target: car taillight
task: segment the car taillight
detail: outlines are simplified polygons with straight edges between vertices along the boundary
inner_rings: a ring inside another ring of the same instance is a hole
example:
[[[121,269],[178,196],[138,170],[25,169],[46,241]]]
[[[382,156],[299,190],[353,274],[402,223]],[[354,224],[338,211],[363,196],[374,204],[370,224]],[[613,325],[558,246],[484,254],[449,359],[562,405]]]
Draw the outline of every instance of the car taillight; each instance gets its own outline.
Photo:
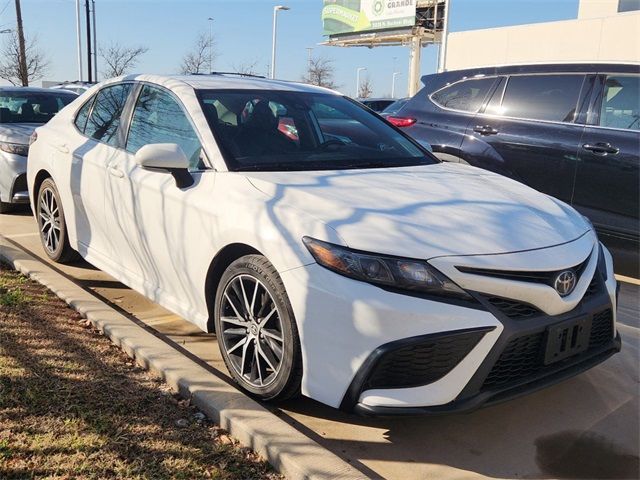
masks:
[[[402,128],[411,126],[415,124],[417,120],[415,118],[405,117],[390,116],[386,118],[388,121],[397,127],[398,127]]]

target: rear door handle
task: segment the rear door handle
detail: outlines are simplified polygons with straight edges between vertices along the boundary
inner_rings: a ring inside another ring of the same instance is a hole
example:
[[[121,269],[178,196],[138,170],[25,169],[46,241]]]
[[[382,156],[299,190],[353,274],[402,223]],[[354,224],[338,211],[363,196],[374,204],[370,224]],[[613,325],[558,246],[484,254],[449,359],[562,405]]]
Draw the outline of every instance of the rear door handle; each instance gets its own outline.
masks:
[[[603,155],[611,154],[615,155],[619,152],[619,148],[613,146],[609,143],[601,142],[591,144],[586,142],[582,147],[586,150],[592,151],[594,154]]]
[[[69,153],[69,150],[68,145],[64,144],[57,144],[59,145],[55,145],[55,147],[59,152],[64,153]]]
[[[482,135],[494,135],[499,133],[498,130],[488,125],[479,125],[475,127],[474,126],[473,131],[481,134]]]
[[[118,178],[123,178],[124,176],[124,172],[121,170],[115,167],[108,167],[108,170],[111,175]]]

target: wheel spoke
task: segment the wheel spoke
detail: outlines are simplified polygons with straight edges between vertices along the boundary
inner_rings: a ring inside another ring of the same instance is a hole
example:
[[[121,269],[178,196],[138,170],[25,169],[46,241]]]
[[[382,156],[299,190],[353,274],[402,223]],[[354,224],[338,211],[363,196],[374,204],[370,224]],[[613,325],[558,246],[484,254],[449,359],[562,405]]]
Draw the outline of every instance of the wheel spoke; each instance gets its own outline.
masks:
[[[233,317],[221,317],[222,322],[238,326],[245,327],[245,328],[248,326],[249,322]]]
[[[261,332],[264,336],[279,342],[283,344],[283,339],[282,337],[277,335],[271,331],[265,328],[264,327],[261,331]]]
[[[228,350],[227,351],[228,355],[232,353],[240,347],[244,345],[247,341],[247,337],[246,336],[244,337],[232,347]]]
[[[233,302],[227,293],[225,291],[224,295],[235,314],[238,319],[240,319],[244,320],[244,319],[243,315],[241,315]]]
[[[264,344],[269,347],[270,350],[275,354],[276,358],[282,358],[282,355],[283,351],[281,346],[279,345],[273,340],[269,338],[264,338]]]
[[[241,376],[244,376],[245,367],[246,363],[247,355],[248,346],[249,347],[251,342],[247,341],[243,344],[241,360],[240,368],[240,372],[239,372]]]
[[[265,352],[262,348],[259,341],[258,343],[257,341],[257,349],[259,354],[263,357],[267,364],[271,369],[274,373],[278,371],[277,370],[273,363],[276,363],[274,364],[280,363],[275,359],[271,359],[269,358],[269,354]]]
[[[250,319],[253,315],[253,312],[251,311],[251,307],[247,297],[246,292],[244,287],[244,283],[241,276],[240,278],[239,276],[239,281],[242,293],[242,295],[244,302],[245,309]]]
[[[274,306],[274,307],[266,317],[259,322],[264,326],[270,319],[277,310],[277,307]]]
[[[259,284],[260,283],[256,281],[250,306],[250,313],[253,318],[254,314],[254,310],[255,302],[257,296]]]

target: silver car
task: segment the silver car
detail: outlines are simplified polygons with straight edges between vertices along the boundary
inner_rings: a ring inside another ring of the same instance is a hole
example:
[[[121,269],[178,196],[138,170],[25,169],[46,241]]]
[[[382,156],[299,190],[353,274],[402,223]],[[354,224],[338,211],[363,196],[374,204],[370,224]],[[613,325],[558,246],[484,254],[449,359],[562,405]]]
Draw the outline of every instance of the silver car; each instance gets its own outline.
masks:
[[[26,87],[0,87],[0,213],[8,213],[14,204],[28,203],[28,196],[26,178],[27,160],[30,136],[37,127],[46,123],[61,109],[75,99],[77,95],[68,91]]]

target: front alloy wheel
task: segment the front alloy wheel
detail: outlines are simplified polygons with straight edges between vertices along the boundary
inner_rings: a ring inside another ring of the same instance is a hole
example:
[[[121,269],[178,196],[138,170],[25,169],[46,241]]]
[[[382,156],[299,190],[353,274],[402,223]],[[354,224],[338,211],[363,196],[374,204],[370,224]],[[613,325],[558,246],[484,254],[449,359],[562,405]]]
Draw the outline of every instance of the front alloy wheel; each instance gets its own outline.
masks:
[[[249,255],[236,261],[225,271],[217,293],[215,319],[218,342],[227,367],[235,380],[246,390],[265,400],[282,400],[296,394],[299,389],[301,373],[300,351],[297,331],[290,306],[280,279],[272,265],[263,256]]]

